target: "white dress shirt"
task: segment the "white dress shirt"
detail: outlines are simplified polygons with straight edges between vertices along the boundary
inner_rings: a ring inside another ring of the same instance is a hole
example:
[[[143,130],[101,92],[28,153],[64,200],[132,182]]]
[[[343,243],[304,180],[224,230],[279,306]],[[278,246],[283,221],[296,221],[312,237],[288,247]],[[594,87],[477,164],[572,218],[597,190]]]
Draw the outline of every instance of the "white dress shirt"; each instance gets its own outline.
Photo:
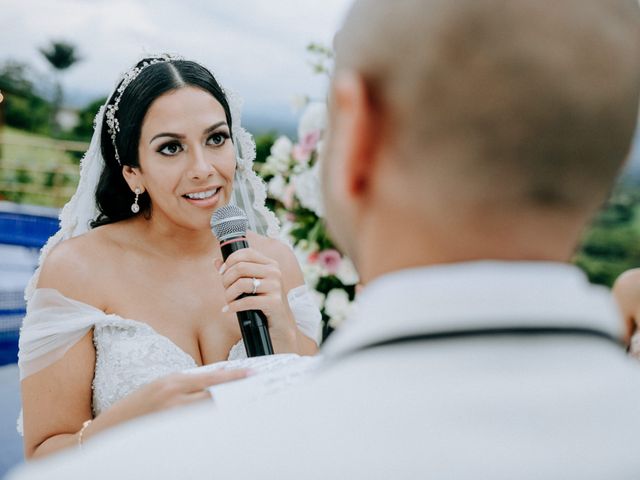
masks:
[[[578,268],[554,263],[478,262],[464,264],[419,268],[388,274],[367,285],[352,316],[323,347],[324,364],[306,383],[264,399],[260,404],[243,404],[217,411],[206,405],[145,417],[90,439],[82,451],[62,454],[18,471],[12,480],[87,478],[102,479],[138,478],[305,479],[626,479],[640,479],[640,452],[636,443],[640,435],[640,367],[614,340],[622,335],[622,321],[606,289],[590,285]],[[539,326],[565,332],[537,334],[478,335],[425,339],[366,349],[361,347],[392,338],[436,333],[535,328]]]

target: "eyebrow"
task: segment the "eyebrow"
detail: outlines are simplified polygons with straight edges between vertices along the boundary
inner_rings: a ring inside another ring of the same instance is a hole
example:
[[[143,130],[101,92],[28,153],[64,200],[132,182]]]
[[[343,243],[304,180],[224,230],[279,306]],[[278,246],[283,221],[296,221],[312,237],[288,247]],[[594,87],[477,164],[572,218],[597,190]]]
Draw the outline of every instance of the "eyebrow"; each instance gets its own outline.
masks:
[[[177,133],[165,132],[156,135],[150,140],[150,144],[158,138],[163,137],[170,137],[180,139],[184,139],[185,135]],[[204,130],[203,134],[207,134],[215,130],[221,126],[227,125],[227,121],[221,121],[216,123]]]

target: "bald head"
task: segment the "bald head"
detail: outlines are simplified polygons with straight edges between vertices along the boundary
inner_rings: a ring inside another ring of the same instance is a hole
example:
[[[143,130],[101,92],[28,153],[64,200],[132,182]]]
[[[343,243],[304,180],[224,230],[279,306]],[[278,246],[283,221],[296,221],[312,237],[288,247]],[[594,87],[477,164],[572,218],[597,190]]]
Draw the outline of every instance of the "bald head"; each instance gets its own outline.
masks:
[[[408,172],[408,181],[432,179],[439,185],[468,196],[469,201],[485,201],[529,208],[590,210],[604,198],[628,154],[636,122],[640,91],[640,10],[637,0],[559,0],[551,3],[532,0],[357,0],[336,38],[336,73],[346,70],[356,71],[364,78],[372,101],[383,113],[389,146],[397,153],[398,168]]]

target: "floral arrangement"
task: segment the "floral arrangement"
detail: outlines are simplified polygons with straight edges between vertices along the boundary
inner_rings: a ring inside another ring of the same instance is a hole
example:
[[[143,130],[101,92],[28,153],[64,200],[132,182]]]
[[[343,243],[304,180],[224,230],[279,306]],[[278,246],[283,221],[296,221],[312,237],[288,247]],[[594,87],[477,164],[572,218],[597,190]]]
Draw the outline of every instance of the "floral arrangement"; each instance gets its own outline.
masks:
[[[267,183],[268,198],[282,225],[282,232],[292,244],[308,285],[312,292],[323,315],[322,341],[348,316],[359,279],[351,261],[338,251],[326,233],[319,177],[320,153],[327,120],[326,104],[322,102],[307,102],[299,122],[296,143],[292,142],[287,136],[281,136],[275,141],[265,162],[256,168]]]

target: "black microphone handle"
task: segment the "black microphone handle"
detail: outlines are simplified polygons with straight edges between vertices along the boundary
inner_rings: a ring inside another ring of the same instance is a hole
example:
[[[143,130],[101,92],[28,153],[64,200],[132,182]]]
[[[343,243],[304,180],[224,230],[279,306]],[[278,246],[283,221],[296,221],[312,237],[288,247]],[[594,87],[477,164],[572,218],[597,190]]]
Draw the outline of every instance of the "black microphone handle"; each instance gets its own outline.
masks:
[[[245,311],[237,312],[237,316],[243,340],[248,357],[252,357],[268,355],[272,355],[274,352],[268,328],[268,320],[262,311],[258,310],[249,310]],[[221,245],[221,250],[224,261],[235,251],[250,247],[244,237],[233,239],[229,239]],[[245,293],[238,298],[243,298],[251,295]]]

